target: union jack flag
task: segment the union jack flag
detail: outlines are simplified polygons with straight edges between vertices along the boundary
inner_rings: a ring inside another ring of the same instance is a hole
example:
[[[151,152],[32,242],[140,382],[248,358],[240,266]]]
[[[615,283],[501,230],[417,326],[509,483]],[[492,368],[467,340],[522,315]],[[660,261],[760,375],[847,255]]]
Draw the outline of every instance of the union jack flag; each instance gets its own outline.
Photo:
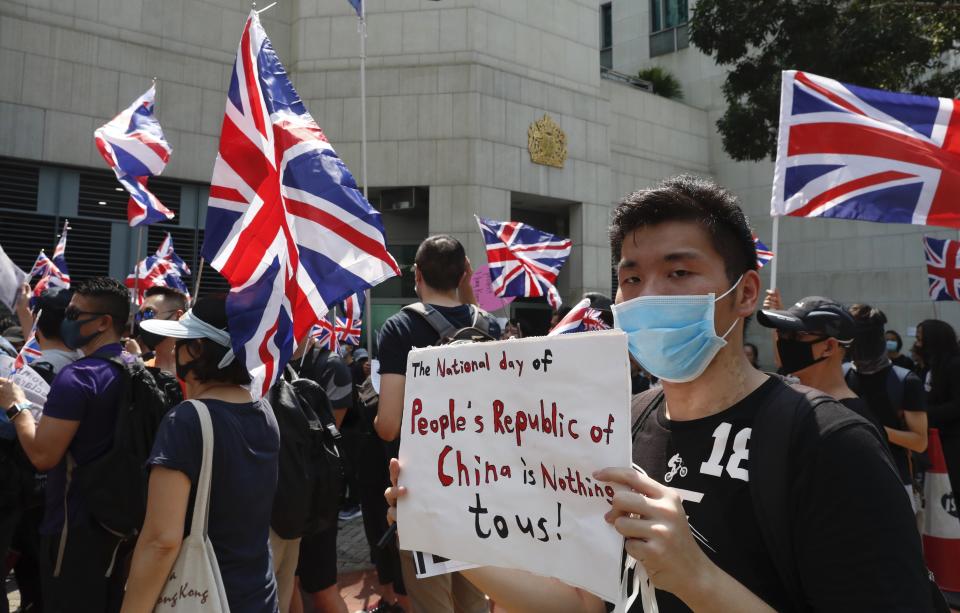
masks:
[[[578,303],[554,328],[550,330],[547,336],[554,336],[562,334],[584,332],[609,329],[609,326],[602,320],[601,311],[590,307],[590,300],[586,298]]]
[[[15,372],[20,370],[25,366],[31,364],[42,356],[42,352],[36,337],[37,323],[43,310],[39,310],[34,318],[29,337],[28,338],[15,359],[13,367]]]
[[[359,17],[362,13],[362,8],[361,8],[363,0],[348,0],[349,2],[356,12]]]
[[[502,222],[476,217],[486,245],[492,287],[496,296],[533,297],[544,297],[555,310],[563,303],[554,285],[560,270],[571,252],[572,241],[539,230],[520,222]]]
[[[33,290],[33,299],[37,298],[46,288],[58,287],[66,289],[70,287],[70,278],[65,257],[68,226],[69,221],[65,221],[58,243],[55,247],[53,259],[50,259],[42,249],[29,275],[31,279],[36,276],[40,277]]]
[[[150,256],[139,262],[133,273],[128,276],[125,281],[126,286],[137,291],[135,298],[136,304],[141,304],[146,290],[155,286],[167,287],[180,291],[189,298],[189,288],[183,280],[183,276],[190,276],[190,271],[185,262],[174,252],[171,234],[167,233],[165,238],[157,250],[155,255]]]
[[[929,287],[928,291],[930,299],[934,301],[960,301],[960,256],[960,241],[954,240],[924,237],[924,249],[927,268]]]
[[[161,174],[169,160],[172,149],[166,141],[159,122],[154,115],[155,86],[151,86],[144,94],[112,120],[95,131],[95,143],[102,157],[114,171],[119,182],[130,194],[127,207],[128,223],[132,227],[170,220],[175,214],[165,207],[146,187],[147,178]]]
[[[337,317],[336,320],[335,328],[339,342],[346,345],[360,345],[360,338],[362,331],[362,322],[364,303],[364,297],[363,293],[357,293],[352,295],[345,300],[340,308],[343,313],[344,317]]]
[[[228,93],[219,151],[211,184],[203,255],[232,285],[226,305],[234,352],[246,365],[252,377],[254,393],[266,393],[294,351],[294,339],[303,339],[331,307],[349,296],[401,273],[394,259],[387,251],[381,216],[362,196],[353,178],[302,103],[260,23],[256,11],[251,11],[242,34]]]
[[[314,340],[317,346],[328,349],[332,352],[338,351],[339,347],[339,343],[334,324],[325,319],[320,319],[314,326],[311,331],[310,335]]]
[[[784,71],[782,85],[779,138],[771,210],[772,215],[855,219],[878,222],[960,227],[960,104],[953,100],[882,91],[851,85],[800,71]]]
[[[754,233],[753,238],[757,255],[758,264],[758,268],[762,268],[774,258],[775,256],[774,252],[769,249],[765,244],[764,245]]]

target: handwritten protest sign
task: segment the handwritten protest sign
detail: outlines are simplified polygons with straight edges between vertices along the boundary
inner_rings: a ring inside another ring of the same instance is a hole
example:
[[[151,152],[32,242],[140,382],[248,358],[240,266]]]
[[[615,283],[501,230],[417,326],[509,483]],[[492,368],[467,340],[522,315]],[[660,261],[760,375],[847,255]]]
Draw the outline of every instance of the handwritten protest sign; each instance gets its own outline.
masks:
[[[593,471],[608,466],[630,466],[631,454],[629,411],[630,387],[626,335],[612,331],[418,349],[410,353],[407,366],[400,455],[401,483],[410,493],[399,502],[398,517],[401,549],[423,551],[462,562],[521,569],[560,579],[615,602],[619,597],[623,539],[603,518],[615,491],[610,485],[592,480]]]
[[[513,301],[514,297],[510,296],[506,297],[500,297],[495,294],[492,287],[491,276],[489,270],[489,266],[485,264],[475,270],[471,278],[471,285],[480,307],[485,310],[491,312],[498,310],[503,309]]]

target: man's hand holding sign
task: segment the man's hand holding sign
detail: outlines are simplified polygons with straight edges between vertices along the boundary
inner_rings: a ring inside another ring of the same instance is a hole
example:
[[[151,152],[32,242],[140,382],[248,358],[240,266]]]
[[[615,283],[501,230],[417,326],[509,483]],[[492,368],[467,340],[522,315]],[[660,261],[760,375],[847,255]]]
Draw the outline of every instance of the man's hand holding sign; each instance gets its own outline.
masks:
[[[407,369],[400,463],[404,468],[399,482],[411,492],[401,499],[398,510],[401,548],[426,551],[465,562],[527,570],[576,585],[612,601],[618,600],[623,538],[604,518],[614,500],[615,487],[594,478],[594,472],[604,467],[630,465],[629,370],[624,334],[612,332],[429,348],[411,352]]]

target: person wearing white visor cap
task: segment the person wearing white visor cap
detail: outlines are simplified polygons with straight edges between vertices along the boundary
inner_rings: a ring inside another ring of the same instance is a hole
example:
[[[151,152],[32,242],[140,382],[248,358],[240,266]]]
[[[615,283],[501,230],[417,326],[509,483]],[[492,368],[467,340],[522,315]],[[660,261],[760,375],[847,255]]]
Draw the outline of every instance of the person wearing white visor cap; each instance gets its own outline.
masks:
[[[187,401],[176,406],[163,418],[148,463],[150,474],[146,518],[133,558],[122,611],[152,611],[175,563],[184,538],[189,509],[193,508],[203,455],[203,438],[197,402],[207,406],[214,440],[208,518],[208,534],[218,562],[229,607],[233,613],[276,611],[277,591],[268,543],[272,504],[276,487],[280,439],[277,423],[269,405],[263,400],[253,400],[246,386],[251,382],[244,365],[233,356],[224,297],[202,297],[178,321],[146,320],[141,325],[147,332],[176,339],[176,375],[185,383]]]

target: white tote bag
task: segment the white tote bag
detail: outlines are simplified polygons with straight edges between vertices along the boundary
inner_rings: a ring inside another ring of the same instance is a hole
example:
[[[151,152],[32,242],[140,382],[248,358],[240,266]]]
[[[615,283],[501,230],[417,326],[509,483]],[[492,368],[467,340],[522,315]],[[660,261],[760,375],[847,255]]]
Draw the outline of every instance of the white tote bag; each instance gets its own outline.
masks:
[[[229,607],[218,564],[212,545],[208,538],[207,532],[214,440],[211,418],[207,406],[200,401],[190,401],[196,410],[201,427],[203,446],[201,467],[189,535],[184,539],[177,559],[154,609],[155,613],[229,613]]]

